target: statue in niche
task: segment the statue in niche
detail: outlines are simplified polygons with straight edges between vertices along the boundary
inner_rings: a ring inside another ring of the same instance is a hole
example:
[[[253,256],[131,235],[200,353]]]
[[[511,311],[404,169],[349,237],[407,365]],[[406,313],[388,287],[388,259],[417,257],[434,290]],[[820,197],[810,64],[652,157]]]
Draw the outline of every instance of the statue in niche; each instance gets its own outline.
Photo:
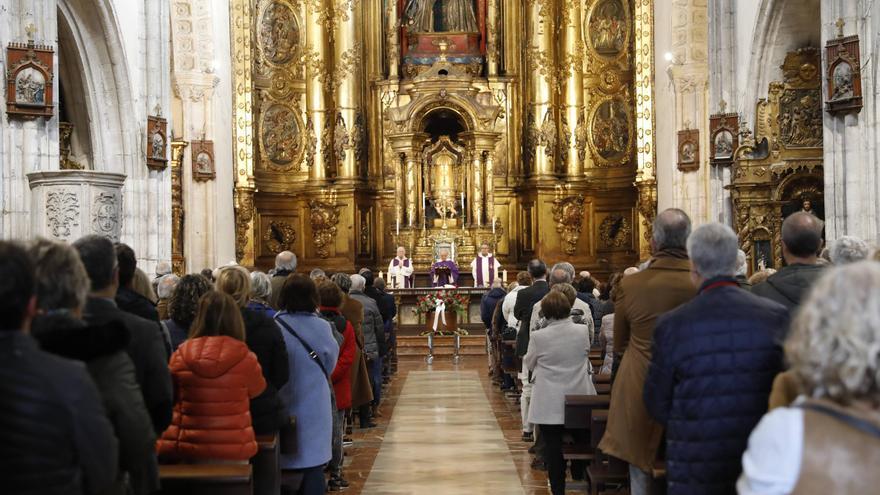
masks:
[[[420,33],[443,32],[479,32],[476,18],[473,0],[408,0],[404,13],[404,22],[410,32]],[[437,2],[441,2],[439,7],[441,17],[439,23],[435,22],[435,6]]]

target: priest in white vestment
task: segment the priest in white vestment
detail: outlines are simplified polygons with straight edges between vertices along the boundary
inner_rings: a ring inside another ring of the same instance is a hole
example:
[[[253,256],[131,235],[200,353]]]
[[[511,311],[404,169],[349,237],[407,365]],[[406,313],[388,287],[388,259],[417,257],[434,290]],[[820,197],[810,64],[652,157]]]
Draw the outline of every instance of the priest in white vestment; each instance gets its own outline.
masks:
[[[404,288],[410,288],[414,287],[414,279],[413,275],[414,271],[412,260],[406,257],[406,251],[402,246],[397,248],[397,256],[390,261],[388,271],[391,281],[391,288],[395,289]]]
[[[474,279],[474,287],[491,287],[492,282],[497,278],[501,265],[489,251],[489,244],[483,243],[477,256],[471,263],[472,274]]]

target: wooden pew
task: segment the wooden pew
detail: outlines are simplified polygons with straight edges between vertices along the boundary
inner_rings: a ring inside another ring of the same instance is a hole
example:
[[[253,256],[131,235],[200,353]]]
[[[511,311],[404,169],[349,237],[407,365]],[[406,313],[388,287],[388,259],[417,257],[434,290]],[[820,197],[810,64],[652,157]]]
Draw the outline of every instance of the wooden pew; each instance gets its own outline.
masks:
[[[254,489],[254,495],[279,495],[281,488],[280,455],[280,441],[278,435],[269,435],[257,436],[258,452],[250,461],[253,467]]]
[[[607,423],[608,411],[603,409],[593,409],[591,413],[590,442],[594,452],[594,460],[587,469],[587,477],[592,495],[597,495],[606,489],[608,485],[620,486],[626,483],[628,478],[628,466],[624,462],[602,453],[598,446],[604,434]]]
[[[253,495],[253,473],[252,466],[248,464],[176,464],[172,465],[159,465],[160,480],[162,488],[159,493],[163,495]]]
[[[565,395],[565,428],[573,430],[590,430],[591,426],[590,421],[591,414],[594,409],[608,409],[611,398],[607,395]],[[594,456],[592,446],[588,442],[572,445],[564,445],[563,450],[563,457],[568,460],[592,460]]]

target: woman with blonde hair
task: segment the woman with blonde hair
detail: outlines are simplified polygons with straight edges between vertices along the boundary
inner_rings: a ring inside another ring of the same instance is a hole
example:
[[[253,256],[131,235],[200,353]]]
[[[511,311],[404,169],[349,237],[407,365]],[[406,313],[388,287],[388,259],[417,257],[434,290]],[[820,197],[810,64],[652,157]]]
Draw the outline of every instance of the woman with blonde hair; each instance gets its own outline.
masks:
[[[266,387],[260,364],[245,342],[245,328],[238,305],[230,296],[212,290],[201,298],[197,315],[191,328],[189,338],[172,355],[170,365],[174,386],[175,403],[172,423],[158,442],[158,452],[163,459],[197,461],[226,461],[245,462],[257,453],[257,444],[249,410],[250,400],[260,395]]]
[[[251,294],[250,276],[246,269],[237,265],[219,268],[216,284],[217,290],[231,296],[239,308],[246,332],[246,343],[258,358],[267,386],[263,394],[251,401],[251,413],[255,432],[260,435],[277,433],[289,420],[284,406],[277,391],[289,381],[288,356],[280,328],[262,311],[247,308]]]
[[[860,262],[829,270],[815,285],[792,325],[790,334],[785,343],[786,356],[801,395],[791,406],[778,408],[766,414],[752,433],[743,460],[743,473],[736,487],[740,494],[825,494],[848,495],[875,493],[880,482],[880,472],[875,468],[880,462],[880,266],[874,262]]]

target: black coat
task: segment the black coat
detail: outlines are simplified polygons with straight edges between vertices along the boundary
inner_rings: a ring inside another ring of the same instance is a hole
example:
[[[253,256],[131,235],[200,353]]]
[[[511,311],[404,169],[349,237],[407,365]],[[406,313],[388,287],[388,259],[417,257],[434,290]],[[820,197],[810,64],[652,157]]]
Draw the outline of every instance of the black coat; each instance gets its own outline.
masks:
[[[155,304],[145,297],[131,289],[124,287],[119,287],[115,300],[118,307],[122,310],[148,320],[159,322],[159,318],[158,311]]]
[[[384,324],[386,324],[392,320],[396,315],[396,307],[393,296],[382,291],[373,286],[367,286],[363,292],[366,295],[375,301],[378,307]]]
[[[44,350],[60,356],[84,362],[101,395],[104,406],[119,442],[119,465],[120,475],[127,474],[134,494],[146,495],[159,489],[158,467],[155,451],[156,435],[139,386],[136,379],[134,366],[126,351],[129,340],[128,330],[119,322],[114,321],[105,326],[89,327],[82,322],[63,314],[38,317],[33,323],[31,331]],[[114,493],[126,493],[124,476],[120,476],[120,481]]]
[[[789,321],[788,312],[784,306],[754,295],[737,287],[733,278],[707,282],[697,297],[661,317],[655,329],[651,363],[644,387],[644,403],[650,415],[660,423],[666,425],[668,494],[673,495],[713,495],[736,494],[735,485],[741,471],[741,459],[751,432],[768,408],[768,399],[774,378],[783,368],[783,352],[779,340]]]
[[[256,356],[260,364],[267,386],[263,393],[250,401],[250,408],[254,432],[259,435],[270,434],[277,432],[281,426],[287,422],[287,411],[277,391],[289,381],[289,363],[287,349],[280,329],[275,322],[263,312],[249,309],[241,309],[246,332],[246,342],[249,348]]]
[[[121,321],[129,331],[131,338],[127,347],[127,351],[134,364],[137,378],[156,433],[160,435],[170,425],[173,405],[173,392],[171,376],[168,364],[169,356],[167,352],[163,333],[159,323],[144,319],[119,309],[113,301],[108,299],[89,297],[83,317],[88,325],[97,326],[105,325],[111,321]]]
[[[528,287],[519,291],[514,308],[514,315],[520,323],[520,327],[517,336],[516,352],[519,357],[525,356],[528,348],[530,337],[530,321],[534,305],[540,301],[549,291],[549,286],[546,280],[538,280]]]
[[[504,289],[496,287],[483,295],[481,299],[480,312],[482,321],[489,332],[492,328],[492,319],[497,305],[507,294]]]
[[[797,264],[784,267],[763,282],[752,287],[751,293],[759,296],[770,299],[785,306],[792,312],[798,308],[812,286],[823,273],[823,267],[819,265],[810,265]]]
[[[0,331],[0,438],[0,482],[5,495],[63,495],[98,494],[111,487],[117,478],[118,444],[97,388],[83,364],[42,351],[32,337],[16,331]]]

